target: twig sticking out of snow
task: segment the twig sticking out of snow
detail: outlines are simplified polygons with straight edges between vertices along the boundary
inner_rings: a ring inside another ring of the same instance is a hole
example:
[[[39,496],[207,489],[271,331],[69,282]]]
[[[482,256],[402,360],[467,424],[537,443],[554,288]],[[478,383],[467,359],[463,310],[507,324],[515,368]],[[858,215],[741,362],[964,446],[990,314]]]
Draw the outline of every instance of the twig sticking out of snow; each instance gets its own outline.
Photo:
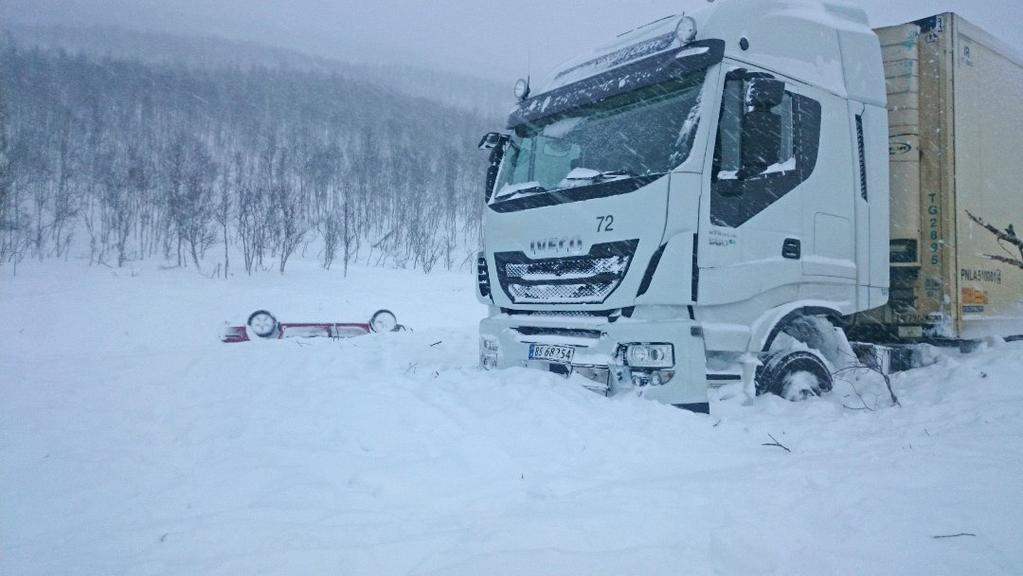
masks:
[[[865,405],[861,407],[850,406],[845,404],[841,405],[848,410],[859,411],[866,411],[873,412],[874,410],[869,407]]]
[[[852,410],[865,410],[870,412],[874,412],[874,409],[869,406],[866,402],[862,395],[856,387],[852,382],[848,382],[854,393],[863,405],[860,407],[850,406],[844,403],[842,404],[844,408]]]
[[[782,444],[772,435],[768,433],[768,435],[773,442],[767,443],[762,444],[762,446],[777,447],[784,449],[786,452],[791,453],[790,449]]]
[[[850,372],[860,370],[867,370],[878,374],[884,381],[893,406],[901,407],[901,403],[893,390],[890,376],[879,366],[876,358],[869,358],[866,362],[862,362],[859,358],[853,357],[854,364],[838,370],[833,373],[836,376],[844,372]],[[862,397],[853,385],[853,389],[862,402]],[[864,407],[871,411],[875,411],[867,407],[865,400]],[[851,409],[860,409],[847,406],[844,407]]]
[[[885,381],[887,389],[890,395],[892,402],[893,406],[901,407],[901,403],[898,398],[895,394],[892,387],[890,375],[881,373]]]
[[[963,537],[976,537],[976,534],[972,533],[961,532],[961,533],[942,535],[935,535],[931,537],[934,539],[941,539]]]

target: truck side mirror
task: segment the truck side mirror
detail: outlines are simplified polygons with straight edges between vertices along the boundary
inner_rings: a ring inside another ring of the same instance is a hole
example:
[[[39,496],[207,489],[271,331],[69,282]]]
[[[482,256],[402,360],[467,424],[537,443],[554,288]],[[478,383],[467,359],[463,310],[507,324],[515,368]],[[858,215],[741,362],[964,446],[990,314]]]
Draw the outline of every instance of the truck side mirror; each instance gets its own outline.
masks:
[[[489,132],[483,136],[477,147],[481,150],[492,150],[503,144],[504,141],[507,141],[508,136],[497,132]]]
[[[491,132],[484,135],[477,147],[481,150],[490,150],[489,164],[487,169],[484,193],[485,193],[485,201],[489,202],[494,192],[501,163],[503,158],[506,145],[510,140],[510,136],[496,132]]]

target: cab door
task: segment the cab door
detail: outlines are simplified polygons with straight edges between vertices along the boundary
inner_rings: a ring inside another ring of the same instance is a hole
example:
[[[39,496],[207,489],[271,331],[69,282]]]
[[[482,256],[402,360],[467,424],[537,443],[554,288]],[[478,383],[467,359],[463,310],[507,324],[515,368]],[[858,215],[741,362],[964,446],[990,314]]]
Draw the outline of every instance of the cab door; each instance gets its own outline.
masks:
[[[802,199],[804,183],[814,171],[820,142],[821,105],[796,82],[753,67],[734,65],[725,76],[713,158],[708,160],[709,168],[701,208],[701,223],[698,260],[699,272],[698,302],[703,306],[743,301],[773,292],[772,300],[795,300],[803,274],[803,258],[812,248]]]

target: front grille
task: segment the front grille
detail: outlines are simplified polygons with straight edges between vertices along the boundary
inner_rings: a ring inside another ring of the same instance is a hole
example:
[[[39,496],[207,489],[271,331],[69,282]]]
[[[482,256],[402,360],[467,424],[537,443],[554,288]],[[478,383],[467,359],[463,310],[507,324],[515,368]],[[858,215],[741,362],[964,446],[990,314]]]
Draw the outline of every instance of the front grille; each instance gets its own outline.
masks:
[[[501,287],[513,302],[519,304],[601,304],[616,290],[623,280],[634,257],[639,241],[630,240],[593,245],[588,255],[558,258],[531,260],[523,252],[507,252],[494,254]]]
[[[577,260],[573,261],[546,260],[529,263],[517,264],[511,263],[507,265],[507,274],[512,277],[524,278],[528,277],[534,280],[587,279],[595,275],[607,274],[612,276],[618,273],[622,266],[622,258],[615,256],[584,261]]]
[[[620,309],[610,310],[586,311],[538,310],[519,310],[502,308],[502,313],[514,316],[535,316],[548,317],[571,318],[608,318],[620,312]]]
[[[527,326],[520,326],[515,328],[518,333],[525,336],[562,336],[593,339],[599,339],[603,334],[601,330],[584,329],[562,328]]]

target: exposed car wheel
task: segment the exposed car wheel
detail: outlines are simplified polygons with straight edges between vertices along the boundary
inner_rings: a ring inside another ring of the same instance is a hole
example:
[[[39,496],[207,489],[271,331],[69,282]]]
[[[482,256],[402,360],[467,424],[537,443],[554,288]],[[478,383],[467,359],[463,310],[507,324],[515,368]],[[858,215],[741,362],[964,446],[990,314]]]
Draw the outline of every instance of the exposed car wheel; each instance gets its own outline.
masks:
[[[791,401],[801,401],[831,391],[833,384],[831,372],[823,359],[809,351],[774,352],[765,358],[762,366],[758,368],[756,379],[758,394],[774,394]]]
[[[399,330],[399,325],[394,314],[388,310],[383,309],[374,313],[369,322],[370,329],[376,333],[392,332]]]
[[[246,324],[248,330],[259,338],[271,338],[278,336],[279,324],[276,318],[269,312],[265,310],[257,310],[250,315]]]

